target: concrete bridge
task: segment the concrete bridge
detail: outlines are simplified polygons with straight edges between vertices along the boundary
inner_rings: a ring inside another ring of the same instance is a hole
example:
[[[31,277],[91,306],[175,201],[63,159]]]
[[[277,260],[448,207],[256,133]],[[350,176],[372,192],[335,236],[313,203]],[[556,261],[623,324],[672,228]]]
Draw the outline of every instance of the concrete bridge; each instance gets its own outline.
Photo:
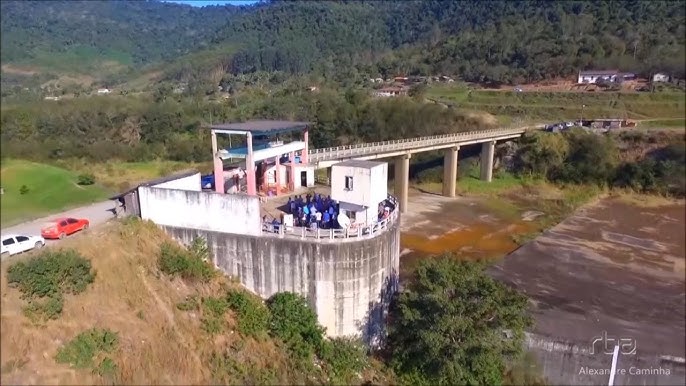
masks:
[[[339,162],[350,159],[370,160],[374,159],[395,158],[395,188],[394,193],[398,200],[401,212],[405,212],[408,203],[409,163],[412,154],[436,150],[445,149],[444,163],[443,196],[454,197],[456,193],[458,154],[460,146],[482,143],[480,176],[482,180],[491,181],[493,168],[494,148],[497,141],[507,140],[519,137],[529,130],[538,130],[541,126],[530,126],[517,128],[484,130],[414,138],[361,144],[309,150],[307,158],[309,163],[315,165],[317,169],[326,168],[330,178],[330,166]]]

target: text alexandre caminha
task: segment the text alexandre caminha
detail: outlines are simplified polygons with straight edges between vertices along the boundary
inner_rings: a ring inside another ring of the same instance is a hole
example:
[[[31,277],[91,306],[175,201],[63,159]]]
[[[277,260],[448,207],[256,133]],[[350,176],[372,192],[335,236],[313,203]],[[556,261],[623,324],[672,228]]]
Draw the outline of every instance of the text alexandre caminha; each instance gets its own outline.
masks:
[[[627,368],[617,368],[615,371],[615,375],[663,375],[668,376],[672,373],[669,368],[655,367],[646,368],[632,367]],[[586,366],[582,366],[579,371],[579,375],[604,375],[608,376],[612,373],[610,368],[593,368]]]

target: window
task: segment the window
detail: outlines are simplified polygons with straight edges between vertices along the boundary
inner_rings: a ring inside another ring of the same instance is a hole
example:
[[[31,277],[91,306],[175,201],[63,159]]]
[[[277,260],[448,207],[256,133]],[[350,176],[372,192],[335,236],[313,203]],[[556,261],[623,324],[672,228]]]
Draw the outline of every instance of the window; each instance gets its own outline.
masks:
[[[22,243],[20,242],[25,242],[29,240],[29,238],[25,236],[17,236],[16,238],[17,242]]]
[[[67,225],[67,221],[63,221],[58,224],[63,227]]]
[[[351,191],[352,189],[353,191],[353,177],[351,176],[346,176],[345,179],[345,190]]]
[[[74,224],[78,222],[76,219],[70,218],[66,220],[68,221],[67,222],[70,224]]]
[[[5,246],[14,244],[15,242],[13,238],[7,238],[2,241],[2,245],[4,245]]]

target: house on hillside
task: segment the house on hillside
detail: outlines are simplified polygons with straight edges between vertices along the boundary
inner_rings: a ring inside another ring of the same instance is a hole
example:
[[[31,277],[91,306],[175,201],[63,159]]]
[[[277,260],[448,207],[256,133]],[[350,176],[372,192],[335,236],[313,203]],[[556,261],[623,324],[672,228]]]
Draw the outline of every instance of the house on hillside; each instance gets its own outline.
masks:
[[[107,88],[101,88],[97,90],[97,94],[100,95],[110,94],[111,92],[111,90]]]
[[[589,71],[580,71],[578,75],[578,84],[594,84],[602,82],[616,82],[620,73],[616,70],[591,70]]]
[[[666,74],[662,73],[655,73],[652,78],[652,82],[658,83],[659,82],[669,82],[670,80],[670,76]]]
[[[385,87],[387,88],[382,88],[378,90],[375,90],[374,95],[378,97],[394,97],[402,95],[407,95],[407,89],[399,87]]]

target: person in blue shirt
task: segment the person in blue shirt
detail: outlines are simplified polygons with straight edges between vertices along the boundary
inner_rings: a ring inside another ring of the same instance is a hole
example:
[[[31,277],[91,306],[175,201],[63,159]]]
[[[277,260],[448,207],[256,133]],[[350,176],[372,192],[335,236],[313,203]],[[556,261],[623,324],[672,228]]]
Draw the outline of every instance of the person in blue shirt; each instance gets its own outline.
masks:
[[[325,229],[329,229],[330,227],[330,220],[331,220],[329,212],[324,212],[322,218],[322,228]]]
[[[304,206],[302,210],[305,215],[309,215],[310,214],[310,210],[308,206]]]

